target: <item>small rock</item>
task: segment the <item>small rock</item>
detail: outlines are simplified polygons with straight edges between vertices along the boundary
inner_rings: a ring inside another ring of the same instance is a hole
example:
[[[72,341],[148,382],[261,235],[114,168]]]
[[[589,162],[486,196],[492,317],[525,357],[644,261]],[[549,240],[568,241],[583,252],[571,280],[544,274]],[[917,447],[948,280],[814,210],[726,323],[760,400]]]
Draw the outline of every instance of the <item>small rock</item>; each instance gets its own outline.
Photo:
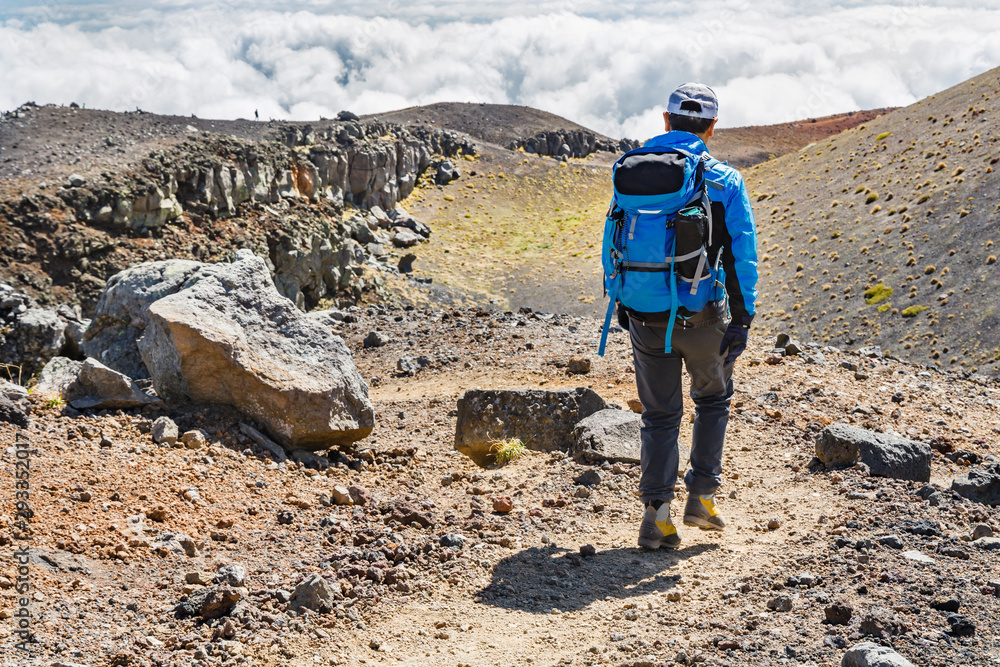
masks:
[[[494,512],[504,514],[508,513],[513,510],[513,500],[510,496],[505,495],[501,496],[496,496],[492,499],[493,509]]]
[[[179,618],[198,616],[207,620],[219,618],[229,613],[244,596],[245,591],[241,589],[236,589],[226,586],[213,586],[200,589],[189,595],[187,599],[175,607],[175,612]]]
[[[592,557],[596,556],[597,550],[593,545],[587,544],[581,546],[579,551],[581,556],[586,557]]]
[[[378,348],[385,345],[390,341],[387,335],[377,331],[372,331],[367,335],[363,341],[363,345],[364,349]]]
[[[584,486],[593,486],[599,484],[603,481],[603,477],[598,469],[592,468],[578,475],[574,479],[574,483]]]
[[[903,557],[909,560],[927,564],[934,564],[934,559],[918,551],[911,551],[913,550],[903,552]]]
[[[363,506],[369,504],[371,501],[371,494],[366,487],[358,485],[353,485],[347,488],[355,505],[359,505]]]
[[[963,637],[970,637],[975,635],[976,631],[976,625],[972,620],[961,614],[954,613],[946,615],[946,619],[951,628],[951,633],[956,636]]]
[[[214,584],[222,584],[234,587],[241,587],[245,585],[247,574],[246,568],[238,564],[232,564],[220,567],[214,578]]]
[[[878,542],[883,545],[893,549],[902,549],[904,545],[902,538],[897,535],[890,535],[879,538]]]
[[[186,432],[180,437],[180,441],[189,449],[201,449],[207,446],[207,440],[203,432],[199,430],[191,430]]]
[[[928,605],[933,609],[944,612],[957,612],[962,604],[959,599],[953,596],[939,596]]]
[[[978,524],[973,528],[972,535],[972,541],[978,540],[983,537],[993,537],[994,532],[990,526],[983,524]]]
[[[991,551],[1000,550],[1000,539],[989,537],[981,537],[971,543],[972,545],[982,549]]]
[[[312,574],[297,585],[292,595],[292,604],[320,613],[327,613],[331,611],[335,602],[335,596],[342,593],[339,582],[330,583],[319,574]]]
[[[413,269],[413,262],[417,259],[417,255],[410,253],[405,253],[400,259],[397,266],[398,271],[403,274],[412,273]]]
[[[775,530],[781,527],[782,523],[782,519],[774,517],[770,519],[767,525],[768,530]]]
[[[185,574],[185,583],[192,585],[199,585],[203,586],[211,584],[215,576],[211,572],[197,571],[193,571]]]
[[[179,436],[179,430],[175,422],[170,418],[166,416],[162,416],[155,420],[152,425],[151,434],[155,443],[169,446],[173,446],[177,441]]]
[[[586,374],[590,372],[591,368],[591,362],[589,358],[583,357],[572,357],[569,361],[567,368],[570,373],[575,374]]]
[[[850,622],[854,609],[846,600],[840,599],[835,601],[824,609],[825,617],[827,623],[833,625],[846,625]]]
[[[782,595],[771,598],[767,601],[766,605],[768,609],[779,612],[787,612],[792,610],[793,604],[792,598],[789,596]]]
[[[907,626],[894,614],[890,610],[883,607],[873,607],[863,617],[860,624],[859,629],[863,634],[881,637],[886,637],[903,634],[908,630]]]
[[[332,498],[337,505],[354,505],[354,500],[351,495],[349,489],[343,486],[337,485],[332,488]]]
[[[453,533],[444,534],[440,539],[440,545],[443,547],[447,547],[457,549],[463,549],[465,539],[461,534]]]
[[[294,521],[295,515],[291,510],[287,509],[282,509],[277,512],[276,518],[279,525],[291,525]]]

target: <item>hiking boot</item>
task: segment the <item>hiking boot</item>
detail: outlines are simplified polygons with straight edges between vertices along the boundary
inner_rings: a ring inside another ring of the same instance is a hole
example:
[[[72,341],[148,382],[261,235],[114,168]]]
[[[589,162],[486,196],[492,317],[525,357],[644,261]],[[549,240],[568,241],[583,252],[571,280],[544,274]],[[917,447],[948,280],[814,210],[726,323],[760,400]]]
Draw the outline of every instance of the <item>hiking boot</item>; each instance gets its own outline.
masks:
[[[718,513],[714,500],[714,494],[707,495],[689,494],[686,504],[683,519],[684,524],[698,527],[704,530],[723,530],[726,524],[725,519]]]
[[[638,545],[643,548],[653,550],[663,547],[670,548],[676,548],[680,543],[680,537],[670,518],[670,506],[669,502],[664,502],[657,508],[652,504],[646,505],[639,532]]]

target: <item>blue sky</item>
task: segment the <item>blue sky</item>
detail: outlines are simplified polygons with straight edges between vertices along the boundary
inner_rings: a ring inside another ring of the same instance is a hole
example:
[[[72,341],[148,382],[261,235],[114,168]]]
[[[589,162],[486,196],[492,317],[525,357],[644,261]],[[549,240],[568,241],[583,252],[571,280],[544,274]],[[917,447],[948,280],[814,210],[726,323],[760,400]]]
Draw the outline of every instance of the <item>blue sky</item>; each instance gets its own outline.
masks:
[[[515,103],[546,109],[613,136],[646,137],[658,131],[663,101],[674,86],[688,80],[703,80],[719,92],[722,126],[780,122],[857,109],[908,104],[1000,64],[1000,13],[982,1],[864,2],[597,2],[586,0],[548,0],[472,3],[465,0],[344,0],[335,3],[301,0],[288,12],[289,3],[259,0],[223,2],[167,1],[117,2],[5,0],[0,7],[0,109],[11,109],[28,100],[124,110],[138,107],[155,112],[225,118],[251,117],[258,108],[262,118],[313,119],[347,109],[363,114],[440,101]]]

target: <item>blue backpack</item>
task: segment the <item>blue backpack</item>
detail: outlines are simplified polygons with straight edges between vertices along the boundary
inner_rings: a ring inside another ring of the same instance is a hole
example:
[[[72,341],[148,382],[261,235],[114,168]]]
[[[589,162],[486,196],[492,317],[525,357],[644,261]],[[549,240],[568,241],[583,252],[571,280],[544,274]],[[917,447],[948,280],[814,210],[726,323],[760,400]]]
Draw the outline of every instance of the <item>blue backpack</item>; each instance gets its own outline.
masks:
[[[717,281],[720,250],[713,265],[709,263],[708,249],[713,246],[713,222],[705,172],[719,162],[707,154],[697,156],[679,148],[657,146],[638,148],[627,153],[615,163],[612,173],[614,195],[605,224],[602,252],[605,288],[610,300],[599,347],[599,355],[603,356],[616,301],[636,313],[668,313],[665,351],[669,353],[674,322],[678,315],[689,316],[703,309],[709,301],[721,298]]]

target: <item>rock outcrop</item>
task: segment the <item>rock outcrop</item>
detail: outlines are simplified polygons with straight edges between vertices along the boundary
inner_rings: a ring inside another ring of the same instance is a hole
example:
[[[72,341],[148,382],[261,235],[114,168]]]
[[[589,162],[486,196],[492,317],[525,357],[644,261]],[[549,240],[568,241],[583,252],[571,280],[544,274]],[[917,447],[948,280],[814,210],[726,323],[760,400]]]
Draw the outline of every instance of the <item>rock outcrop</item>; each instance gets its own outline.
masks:
[[[626,139],[618,141],[602,138],[594,133],[584,130],[542,131],[531,137],[514,140],[507,147],[513,150],[522,149],[527,153],[560,158],[565,157],[583,158],[597,151],[617,152],[632,150],[640,145],[637,141]]]
[[[458,402],[455,447],[481,465],[492,463],[492,448],[497,440],[516,438],[522,441],[527,448],[537,451],[570,451],[574,444],[574,428],[579,421],[607,407],[604,399],[591,389],[581,387],[574,389],[562,389],[549,391],[529,389],[513,390],[468,390]]]
[[[177,292],[154,302],[148,307],[149,323],[138,347],[159,396],[167,400],[187,400],[230,405],[262,423],[272,437],[287,448],[316,450],[353,442],[370,434],[375,416],[364,384],[342,340],[295,308],[294,304],[277,293],[263,260],[248,251],[238,251],[235,262]]]

